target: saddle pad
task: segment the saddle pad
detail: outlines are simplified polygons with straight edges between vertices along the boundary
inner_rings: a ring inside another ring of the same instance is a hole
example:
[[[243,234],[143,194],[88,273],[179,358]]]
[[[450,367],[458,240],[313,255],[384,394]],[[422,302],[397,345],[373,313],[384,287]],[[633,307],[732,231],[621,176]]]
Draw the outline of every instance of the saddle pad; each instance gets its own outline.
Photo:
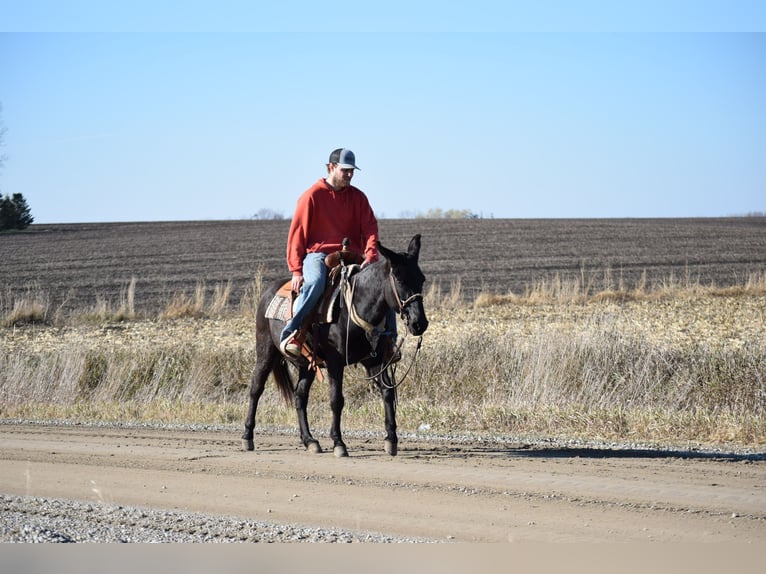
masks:
[[[274,319],[286,322],[292,317],[291,306],[291,300],[277,295],[276,295],[269,304],[265,313],[266,318],[270,319]]]
[[[265,317],[269,319],[274,319],[286,322],[292,317],[292,296],[290,290],[290,282],[287,282],[274,296],[267,307],[265,314]]]

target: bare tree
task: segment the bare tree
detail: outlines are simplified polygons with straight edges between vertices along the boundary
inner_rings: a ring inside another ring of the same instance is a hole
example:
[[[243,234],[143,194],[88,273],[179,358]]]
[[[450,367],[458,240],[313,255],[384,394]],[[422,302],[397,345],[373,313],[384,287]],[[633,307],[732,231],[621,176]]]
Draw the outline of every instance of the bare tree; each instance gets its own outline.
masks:
[[[262,220],[280,220],[284,219],[284,215],[281,213],[268,208],[262,208],[257,212],[253,215],[253,219]]]

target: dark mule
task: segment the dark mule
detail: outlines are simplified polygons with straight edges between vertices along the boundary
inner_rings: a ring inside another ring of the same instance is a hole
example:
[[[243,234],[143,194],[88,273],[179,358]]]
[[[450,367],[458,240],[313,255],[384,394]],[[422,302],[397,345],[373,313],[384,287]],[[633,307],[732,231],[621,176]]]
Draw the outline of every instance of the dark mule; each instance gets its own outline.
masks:
[[[337,320],[331,323],[321,323],[308,330],[313,334],[311,345],[318,361],[326,367],[332,414],[331,438],[334,442],[334,454],[339,457],[348,455],[341,433],[341,415],[344,404],[343,389],[343,375],[345,366],[360,363],[379,388],[385,405],[386,453],[396,456],[397,442],[395,413],[396,399],[396,386],[384,360],[388,341],[381,335],[387,314],[392,309],[399,313],[411,334],[421,336],[428,326],[421,293],[425,278],[418,265],[421,235],[414,235],[405,254],[394,252],[378,244],[382,256],[378,262],[366,266],[348,279],[349,290],[346,297],[340,296],[340,308]],[[298,367],[299,375],[297,386],[293,387],[286,360],[278,348],[279,334],[284,325],[283,321],[266,318],[266,310],[280,286],[281,282],[266,291],[260,300],[256,320],[256,345],[257,359],[250,391],[250,401],[242,439],[244,450],[254,450],[253,434],[257,406],[269,374],[273,374],[282,395],[288,403],[294,399],[302,442],[310,452],[322,452],[318,442],[311,434],[307,418],[309,391],[317,373],[307,360],[290,360]]]

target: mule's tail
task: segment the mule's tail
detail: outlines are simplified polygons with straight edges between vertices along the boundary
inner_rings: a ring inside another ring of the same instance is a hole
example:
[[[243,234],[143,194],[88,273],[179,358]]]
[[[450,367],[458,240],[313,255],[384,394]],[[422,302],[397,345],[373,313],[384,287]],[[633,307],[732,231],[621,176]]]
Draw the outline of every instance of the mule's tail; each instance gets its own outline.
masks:
[[[294,386],[287,367],[287,364],[284,359],[281,359],[276,361],[272,369],[272,373],[274,377],[281,395],[287,404],[291,407],[294,403]]]

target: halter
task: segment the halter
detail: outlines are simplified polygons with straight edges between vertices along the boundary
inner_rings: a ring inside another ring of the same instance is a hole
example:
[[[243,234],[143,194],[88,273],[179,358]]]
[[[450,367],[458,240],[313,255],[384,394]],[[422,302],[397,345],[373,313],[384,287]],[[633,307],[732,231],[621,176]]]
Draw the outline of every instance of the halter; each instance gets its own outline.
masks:
[[[353,303],[354,289],[354,283],[348,281],[348,277],[344,275],[344,284],[343,293],[350,319],[358,326],[368,333],[368,337],[373,333],[381,334],[380,325],[384,324],[386,318],[378,325],[372,325],[359,315]],[[403,301],[399,295],[392,269],[388,274],[393,292],[399,309],[398,310],[400,317],[407,323],[407,319],[405,309],[408,305],[419,299],[423,299],[422,293],[417,293],[413,294]]]
[[[347,275],[343,274],[343,290],[342,291],[348,312],[348,320],[363,329],[373,350],[377,347],[378,338],[384,333],[385,317],[378,326],[368,322],[359,315],[353,303],[354,291],[354,283],[349,281]],[[399,314],[403,321],[408,324],[408,320],[405,311],[406,306],[419,299],[423,299],[422,293],[413,294],[403,301],[399,295],[393,270],[389,270],[389,277],[391,285],[398,307]],[[390,362],[381,368],[379,372],[367,379],[373,379],[379,376],[390,367],[394,368]],[[391,388],[396,388],[403,382],[412,367],[410,365],[401,380],[393,385],[385,385]],[[420,335],[413,364],[422,345],[422,337]],[[348,348],[348,327],[346,333],[346,345]],[[396,348],[401,350],[404,338]],[[346,356],[348,362],[348,352],[346,348]],[[409,334],[407,330],[405,337]]]

